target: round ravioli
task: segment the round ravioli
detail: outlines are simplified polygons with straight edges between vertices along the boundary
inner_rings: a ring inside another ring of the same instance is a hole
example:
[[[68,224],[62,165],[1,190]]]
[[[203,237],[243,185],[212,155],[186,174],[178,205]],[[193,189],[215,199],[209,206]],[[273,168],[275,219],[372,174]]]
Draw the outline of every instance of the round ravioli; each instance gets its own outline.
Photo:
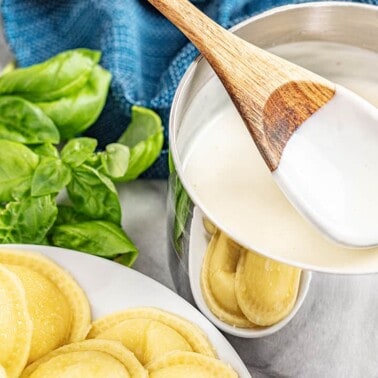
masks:
[[[0,264],[0,377],[10,377],[8,378],[18,377],[26,364],[28,359],[32,335],[32,322],[28,310],[26,297],[24,288],[18,277]]]
[[[175,350],[192,351],[191,347],[184,337],[170,327],[160,322],[154,320],[138,318],[140,319],[128,319],[123,321],[98,335],[97,338],[104,339],[117,340],[134,353],[140,362],[144,365],[168,352]]]
[[[0,262],[17,275],[24,287],[29,310],[33,323],[33,333],[30,353],[28,361],[32,362],[52,350],[67,343],[84,340],[90,327],[90,309],[88,301],[83,291],[73,278],[59,266],[40,254],[21,251],[0,249]]]
[[[247,319],[241,310],[236,299],[235,286],[235,281],[236,269],[240,254],[241,247],[230,239],[222,232],[216,231],[212,236],[205,255],[201,272],[201,285],[204,298],[208,307],[213,314],[221,320],[233,326],[244,328],[252,328],[256,326]]]
[[[39,358],[50,351],[62,345],[68,343],[71,329],[72,314],[67,300],[55,284],[44,276],[28,268],[21,266],[4,264],[8,269],[16,274],[24,286],[28,305],[28,310],[33,323],[33,331],[30,352],[28,361],[31,362]]]
[[[157,360],[153,361],[146,366],[150,378],[237,378],[238,374],[228,365],[212,357],[201,355],[197,353],[176,351],[167,354]]]
[[[301,273],[301,269],[277,262],[259,255],[249,250],[243,250],[238,263],[235,283],[237,300],[240,307],[247,318],[251,321],[261,326],[268,326],[276,323],[286,317],[292,309],[296,301]]]
[[[196,326],[190,322],[178,316],[171,313],[153,308],[133,308],[106,316],[93,322],[92,328],[87,338],[95,338],[119,340],[135,354],[144,365],[148,362],[174,350],[191,351],[214,357],[216,355],[213,347],[204,333]]]
[[[80,342],[69,344],[51,352],[27,367],[22,374],[20,378],[55,378],[82,377],[101,378],[105,377],[120,378],[147,378],[148,374],[147,372],[132,353],[119,342],[107,340],[86,340]]]

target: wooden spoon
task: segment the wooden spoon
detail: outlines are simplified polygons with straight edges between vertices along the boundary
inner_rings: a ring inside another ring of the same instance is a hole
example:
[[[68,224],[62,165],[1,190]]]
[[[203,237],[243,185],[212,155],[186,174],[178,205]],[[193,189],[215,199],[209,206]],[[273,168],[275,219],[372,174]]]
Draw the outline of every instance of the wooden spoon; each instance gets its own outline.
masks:
[[[222,82],[243,119],[267,165],[273,171],[277,168],[283,150],[293,132],[308,118],[334,96],[335,90],[334,84],[317,75],[278,57],[247,42],[221,27],[201,12],[187,0],[147,0],[153,5],[185,34],[196,46],[212,67]]]
[[[305,147],[301,147],[302,155],[295,150],[279,167],[285,146],[292,146],[296,130],[302,133],[302,126],[309,122],[326,124],[333,121],[336,130],[351,119],[377,126],[374,138],[378,152],[378,114],[377,109],[349,91],[313,73],[259,48],[245,41],[224,29],[201,12],[187,0],[147,0],[153,5],[185,34],[197,47],[212,67],[222,82],[244,121],[262,156],[277,182],[288,198],[298,210],[330,238],[345,245],[359,247],[376,245],[378,241],[378,228],[373,227],[365,211],[378,212],[378,198],[372,208],[369,200],[363,205],[360,200],[363,196],[372,196],[359,191],[360,187],[354,187],[347,193],[349,183],[361,179],[357,169],[358,177],[343,178],[356,172],[349,173],[344,154],[350,155],[349,144],[342,139],[350,137],[336,134],[331,141],[338,153],[335,159],[327,145],[315,149],[318,157],[307,156]],[[372,159],[378,168],[378,153],[373,151],[366,160],[359,162],[362,166]],[[328,117],[327,106],[335,113],[336,105],[341,108],[336,109],[344,118],[335,120],[335,114]],[[354,136],[363,142],[370,137],[369,131],[359,135]],[[312,143],[314,129],[309,134],[301,136]],[[365,186],[370,185],[367,173],[365,179]],[[343,97],[342,101],[338,98],[337,103],[333,104],[335,97]],[[315,134],[317,144],[322,135]],[[317,184],[325,180],[323,186]],[[362,205],[366,207],[364,211],[360,209]],[[376,189],[378,195],[378,176]],[[362,155],[360,150],[356,155]],[[297,163],[303,164],[298,168]],[[344,112],[344,108],[350,112]]]

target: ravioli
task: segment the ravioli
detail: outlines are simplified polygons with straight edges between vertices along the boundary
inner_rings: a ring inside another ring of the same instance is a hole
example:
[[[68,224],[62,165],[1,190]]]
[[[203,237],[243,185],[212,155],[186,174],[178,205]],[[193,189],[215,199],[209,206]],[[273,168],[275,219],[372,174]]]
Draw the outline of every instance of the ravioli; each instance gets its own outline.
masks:
[[[89,329],[91,320],[89,303],[83,291],[73,278],[59,266],[40,254],[21,251],[0,249],[0,262],[18,276],[25,290],[28,308],[33,324],[33,331],[31,347],[28,362],[31,362],[50,351],[64,344],[85,339]]]
[[[13,273],[0,264],[0,358],[0,377],[10,377],[8,378],[18,377],[26,364],[28,359],[31,343],[33,327],[32,321],[28,311],[26,295],[22,283],[18,277]]]
[[[253,251],[245,249],[228,237],[204,217],[203,222],[205,230],[210,234],[211,238],[204,257],[201,273],[201,287],[203,296],[210,311],[222,321],[233,326],[241,328],[250,328],[266,326],[271,326],[286,317],[294,307],[297,297],[301,273],[301,269],[278,262],[257,254]]]
[[[139,308],[129,309],[106,316],[93,322],[88,338],[112,339],[121,341],[127,347],[131,349],[143,364],[145,364],[173,350],[191,351],[214,357],[216,356],[215,350],[204,333],[198,327],[186,320],[178,316],[171,313],[153,308]]]
[[[203,296],[210,310],[216,316],[221,320],[233,326],[244,328],[252,328],[256,326],[248,320],[241,310],[236,299],[235,288],[235,283],[236,267],[239,260],[241,247],[230,239],[222,232],[216,231],[212,236],[206,252],[201,271],[201,283]]]
[[[268,326],[277,323],[288,315],[294,306],[296,301],[301,273],[301,269],[283,264],[264,257],[248,250],[242,250],[240,258],[237,267],[235,285],[238,304],[245,315],[249,320],[261,326]]]
[[[234,378],[238,377],[237,373],[229,366],[217,359],[207,356],[201,355],[197,353],[177,351],[166,354],[161,358],[152,362],[146,366],[149,373],[149,378]]]
[[[151,369],[151,377],[236,377],[236,373],[227,365],[217,359],[215,350],[205,334],[200,328],[184,318],[166,311],[149,307],[132,308],[106,316],[93,322],[90,332],[90,310],[88,301],[83,291],[76,282],[67,272],[44,256],[37,253],[0,249],[0,378],[30,377],[34,378],[99,377],[110,376],[116,378],[147,378],[149,373],[143,365]]]
[[[27,367],[22,374],[20,378],[53,378],[82,377],[101,378],[105,377],[120,378],[148,378],[148,373],[139,362],[135,356],[119,342],[107,340],[86,340],[80,342],[69,344],[51,352]]]

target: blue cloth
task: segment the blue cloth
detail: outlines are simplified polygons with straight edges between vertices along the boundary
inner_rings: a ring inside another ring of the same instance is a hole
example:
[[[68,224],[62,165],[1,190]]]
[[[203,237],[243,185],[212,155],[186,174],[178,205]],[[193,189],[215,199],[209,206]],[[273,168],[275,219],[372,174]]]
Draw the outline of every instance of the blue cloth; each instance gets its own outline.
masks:
[[[168,120],[171,103],[177,86],[186,69],[197,55],[197,51],[175,27],[144,0],[68,0],[64,1],[52,0],[3,0],[2,7],[6,38],[20,66],[27,66],[44,60],[64,50],[80,47],[98,49],[103,52],[102,65],[111,71],[113,75],[110,94],[104,110],[99,119],[86,134],[97,138],[101,147],[116,140],[129,122],[131,105],[136,104],[154,109],[161,115],[165,129],[165,140],[164,149],[158,161],[143,175],[147,178],[166,178],[168,173],[167,157],[168,153]],[[288,0],[192,0],[197,6],[223,26],[228,27],[255,13],[277,6],[293,2]],[[377,0],[359,1],[378,5]]]

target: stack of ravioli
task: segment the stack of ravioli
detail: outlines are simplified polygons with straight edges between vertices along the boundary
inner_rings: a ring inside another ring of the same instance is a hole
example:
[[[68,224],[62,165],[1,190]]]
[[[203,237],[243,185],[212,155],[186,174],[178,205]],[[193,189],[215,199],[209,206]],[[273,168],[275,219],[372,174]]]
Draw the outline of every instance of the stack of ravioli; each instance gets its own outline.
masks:
[[[267,327],[275,324],[284,319],[292,310],[296,302],[301,275],[301,269],[278,262],[265,257],[243,247],[231,239],[224,233],[218,229],[208,220],[204,218],[204,227],[210,236],[210,240],[205,255],[201,272],[201,285],[203,296],[209,309],[222,321],[235,327],[244,328]]]
[[[190,322],[176,315],[154,308],[134,308],[108,315],[91,323],[90,305],[84,292],[73,278],[59,266],[39,253],[0,249],[0,378],[29,377],[33,378],[86,377],[119,377],[188,378],[237,377],[235,371],[229,366],[217,359],[215,350],[202,330]]]

